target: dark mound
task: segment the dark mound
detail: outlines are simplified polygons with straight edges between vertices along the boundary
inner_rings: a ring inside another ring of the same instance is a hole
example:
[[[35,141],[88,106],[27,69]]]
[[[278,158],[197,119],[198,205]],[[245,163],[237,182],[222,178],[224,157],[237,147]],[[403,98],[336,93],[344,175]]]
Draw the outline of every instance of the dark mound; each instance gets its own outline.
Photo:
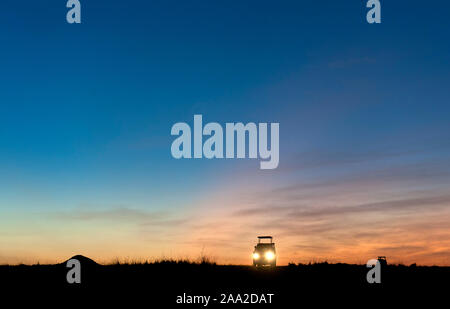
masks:
[[[76,255],[74,256],[62,263],[61,264],[65,266],[66,266],[68,261],[74,259],[79,261],[82,266],[91,267],[99,266],[100,265],[93,260],[89,258],[82,255]]]

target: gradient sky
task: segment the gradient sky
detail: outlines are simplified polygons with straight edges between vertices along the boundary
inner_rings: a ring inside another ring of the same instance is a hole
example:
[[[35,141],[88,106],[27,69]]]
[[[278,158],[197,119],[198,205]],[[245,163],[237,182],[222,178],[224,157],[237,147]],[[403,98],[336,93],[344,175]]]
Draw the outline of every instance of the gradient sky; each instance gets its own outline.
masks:
[[[65,1],[5,1],[0,14],[0,263],[43,263],[61,261],[75,254],[83,254],[101,262],[123,259],[198,257],[202,253],[221,263],[249,263],[256,235],[274,235],[281,263],[319,261],[363,263],[379,255],[386,255],[389,262],[450,265],[450,26],[448,1],[382,1],[382,24],[370,25],[365,21],[365,1],[128,1],[82,0],[82,25],[68,25],[65,20]],[[280,164],[276,170],[259,170],[259,160],[176,160],[171,157],[171,125],[181,121],[193,124],[193,114],[202,114],[205,122],[280,122]]]

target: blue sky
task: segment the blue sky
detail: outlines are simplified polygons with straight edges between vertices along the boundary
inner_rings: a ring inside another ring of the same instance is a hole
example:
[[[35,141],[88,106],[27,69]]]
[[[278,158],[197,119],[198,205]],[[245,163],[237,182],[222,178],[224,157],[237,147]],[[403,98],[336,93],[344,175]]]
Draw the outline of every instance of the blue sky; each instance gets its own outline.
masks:
[[[378,174],[385,181],[372,186],[374,194],[357,198],[365,205],[386,196],[383,185],[393,180],[390,192],[395,198],[441,196],[449,184],[450,55],[448,5],[445,1],[382,1],[382,24],[370,26],[365,20],[365,1],[82,1],[82,25],[70,25],[65,22],[65,1],[2,2],[0,37],[2,44],[0,51],[0,209],[11,226],[3,229],[11,237],[0,243],[4,261],[15,261],[27,255],[50,259],[57,253],[21,252],[7,244],[18,235],[15,228],[29,221],[36,224],[28,233],[39,234],[41,215],[55,226],[53,234],[64,219],[44,216],[82,211],[84,219],[91,210],[93,218],[104,212],[134,213],[129,218],[139,218],[139,212],[162,213],[179,218],[208,208],[219,212],[242,207],[241,189],[250,197],[282,188],[296,188],[300,184],[326,184],[341,179],[367,181]],[[194,114],[203,114],[204,122],[280,122],[280,166],[274,171],[259,171],[259,160],[175,160],[170,155],[170,126],[179,121],[192,123]],[[84,244],[80,237],[76,247],[64,242],[59,254],[75,251]],[[206,213],[203,220],[205,224],[213,224],[217,214]],[[321,194],[345,192],[349,187],[332,190],[326,187]],[[114,222],[102,229],[123,224],[118,215],[112,215]],[[100,252],[86,250],[102,257],[123,252]],[[246,232],[244,239],[261,231],[256,227]],[[183,243],[167,236],[174,249]],[[435,249],[446,252],[448,244],[438,243]],[[159,228],[158,233],[170,234],[171,226]],[[347,255],[329,249],[337,258],[346,259]],[[211,251],[220,252],[220,244],[213,242]],[[286,202],[284,196],[273,202],[277,206]],[[192,233],[192,241],[208,243]],[[153,255],[163,250],[154,246],[150,251]],[[439,210],[448,215],[448,206]],[[292,254],[293,258],[302,258],[301,254]],[[78,229],[82,223],[71,222]]]

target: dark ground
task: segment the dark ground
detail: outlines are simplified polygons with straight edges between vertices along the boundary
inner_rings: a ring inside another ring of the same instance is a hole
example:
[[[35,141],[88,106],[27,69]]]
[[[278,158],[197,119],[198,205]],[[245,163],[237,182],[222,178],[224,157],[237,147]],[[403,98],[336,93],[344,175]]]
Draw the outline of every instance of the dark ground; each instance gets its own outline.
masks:
[[[19,302],[23,300],[44,302],[48,303],[61,298],[71,302],[81,302],[89,307],[86,302],[95,302],[101,304],[125,302],[129,305],[137,302],[147,308],[158,307],[191,307],[204,308],[203,304],[189,305],[176,303],[177,296],[190,295],[194,296],[207,295],[212,297],[208,307],[236,307],[233,303],[239,294],[245,300],[245,294],[258,294],[258,302],[261,294],[273,293],[272,304],[241,304],[244,308],[257,306],[284,308],[291,307],[300,308],[312,303],[319,307],[340,305],[390,307],[394,304],[403,307],[421,300],[449,305],[450,288],[450,267],[423,267],[386,265],[382,269],[381,284],[370,284],[365,280],[368,269],[365,265],[333,264],[322,263],[318,264],[282,266],[275,269],[255,269],[250,266],[226,266],[210,264],[196,264],[169,262],[150,264],[123,264],[103,266],[83,257],[79,257],[82,266],[81,284],[67,284],[66,277],[68,269],[64,263],[56,265],[10,266],[0,266],[0,277],[2,298],[10,296]],[[225,293],[228,304],[220,303],[223,297]],[[31,299],[26,297],[22,298],[14,295],[33,295]],[[228,295],[232,293],[232,302]]]

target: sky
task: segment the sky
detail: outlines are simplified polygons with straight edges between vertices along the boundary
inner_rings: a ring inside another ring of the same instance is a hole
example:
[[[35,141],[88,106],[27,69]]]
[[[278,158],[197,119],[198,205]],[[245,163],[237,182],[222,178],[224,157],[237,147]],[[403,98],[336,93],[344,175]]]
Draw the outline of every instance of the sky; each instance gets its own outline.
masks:
[[[433,265],[450,265],[450,53],[448,13],[450,6],[447,1],[382,1],[382,24],[367,24],[365,1],[131,1],[81,0],[82,24],[66,23],[66,1],[5,1],[0,14],[0,264],[60,262],[78,253],[99,261],[210,257],[219,263],[249,264],[257,235],[274,235],[279,264],[320,261],[360,263],[384,254],[393,263]],[[203,122],[280,123],[280,165],[274,170],[259,170],[259,159],[174,159],[169,151],[174,138],[170,133],[172,125],[178,122],[193,124],[194,113],[203,115]]]

